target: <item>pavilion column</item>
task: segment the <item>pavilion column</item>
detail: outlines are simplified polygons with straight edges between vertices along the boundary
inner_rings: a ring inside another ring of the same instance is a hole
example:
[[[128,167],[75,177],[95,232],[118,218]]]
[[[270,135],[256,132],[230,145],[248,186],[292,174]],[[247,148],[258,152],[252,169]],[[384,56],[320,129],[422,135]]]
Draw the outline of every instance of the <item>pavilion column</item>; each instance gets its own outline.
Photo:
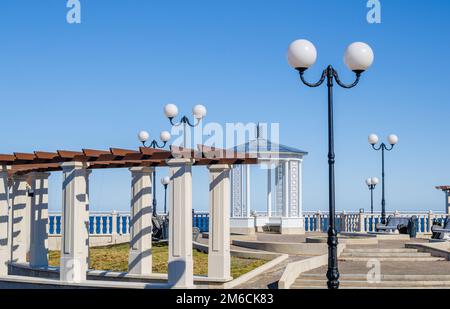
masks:
[[[67,282],[80,282],[86,280],[87,272],[89,264],[89,175],[91,171],[87,169],[87,164],[82,162],[67,162],[61,164],[63,173],[62,198],[62,233],[61,248],[60,271],[60,280]]]
[[[8,236],[11,232],[8,230],[9,214],[9,196],[8,192],[9,188],[8,185],[8,171],[10,168],[10,166],[1,165],[0,168],[0,276],[4,276],[8,275],[8,262],[10,257],[10,253],[8,243]]]
[[[246,165],[246,184],[245,188],[246,188],[245,194],[246,198],[246,211],[244,217],[250,217],[251,213],[251,176],[250,178],[251,167],[250,165]]]
[[[270,217],[272,216],[272,171],[271,166],[272,165],[268,164],[267,175],[267,216]]]
[[[13,188],[12,192],[13,196],[12,201],[12,252],[12,262],[25,263],[28,251],[28,247],[30,234],[29,225],[26,223],[29,222],[26,217],[30,215],[30,211],[29,206],[30,206],[27,187],[27,179],[28,175],[14,175],[13,176]]]
[[[450,213],[450,190],[446,190],[445,192],[446,202],[445,211],[448,216]]]
[[[290,217],[289,200],[289,161],[284,161],[283,164],[283,217]]]
[[[176,288],[190,288],[194,287],[193,280],[192,234],[192,166],[196,160],[190,159],[171,159],[166,162],[169,167],[169,175],[171,179],[169,186],[169,254],[168,277],[168,284]]]
[[[210,210],[209,232],[208,271],[208,277],[228,280],[232,280],[230,269],[231,265],[230,250],[230,171],[231,165],[213,165],[208,167],[210,175]]]
[[[30,227],[31,235],[29,261],[31,267],[44,267],[48,266],[48,177],[52,174],[48,173],[42,173],[34,172],[29,174],[31,179],[31,188],[33,192],[33,196],[31,198],[31,204]]]
[[[130,220],[131,230],[130,251],[128,265],[128,270],[129,274],[148,275],[152,274],[152,201],[153,191],[152,176],[153,168],[149,167],[134,167],[130,169],[132,177],[131,192],[131,216]]]

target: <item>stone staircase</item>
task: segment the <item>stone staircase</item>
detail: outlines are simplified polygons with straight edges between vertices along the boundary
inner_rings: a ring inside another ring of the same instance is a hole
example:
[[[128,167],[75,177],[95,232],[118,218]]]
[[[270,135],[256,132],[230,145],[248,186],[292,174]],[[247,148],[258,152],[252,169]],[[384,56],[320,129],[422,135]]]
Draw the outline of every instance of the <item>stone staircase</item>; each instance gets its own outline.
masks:
[[[418,288],[422,289],[433,288],[441,288],[450,289],[450,275],[444,273],[431,275],[427,274],[422,274],[416,275],[413,268],[418,264],[422,265],[426,264],[435,265],[434,263],[447,263],[444,258],[434,257],[429,253],[424,253],[420,252],[416,249],[408,249],[404,248],[394,249],[369,248],[361,249],[350,249],[346,248],[338,260],[346,264],[347,273],[342,270],[340,278],[340,288],[345,289],[411,289]],[[326,266],[320,268],[320,273],[314,271],[300,275],[291,287],[293,289],[321,289],[326,288],[327,284],[326,274]],[[382,266],[390,263],[398,263],[412,265],[411,271],[407,273],[385,274]],[[381,275],[378,281],[368,278],[369,268],[365,268],[367,262],[377,259],[381,264]]]
[[[375,259],[381,262],[428,262],[443,261],[446,259],[437,257],[432,257],[430,253],[424,253],[420,252],[416,249],[388,249],[375,248],[371,249],[345,249],[338,260],[345,261],[364,262]]]

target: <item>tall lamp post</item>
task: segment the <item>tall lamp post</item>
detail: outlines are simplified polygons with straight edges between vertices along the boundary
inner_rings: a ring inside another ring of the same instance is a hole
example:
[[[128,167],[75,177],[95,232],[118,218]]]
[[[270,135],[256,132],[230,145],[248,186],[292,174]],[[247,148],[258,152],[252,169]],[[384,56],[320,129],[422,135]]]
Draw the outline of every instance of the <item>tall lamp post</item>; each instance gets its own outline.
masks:
[[[149,133],[146,131],[140,131],[138,135],[138,140],[142,143],[144,147],[149,148],[155,148],[153,149],[159,148],[161,149],[165,147],[167,143],[171,138],[171,134],[167,131],[162,131],[160,134],[160,140],[164,143],[161,145],[159,145],[158,141],[154,140],[147,147],[146,142],[148,141],[149,137]],[[156,185],[156,168],[153,169],[152,181],[153,191],[152,212],[154,217],[158,216],[157,215],[157,208],[156,189],[155,191]]]
[[[165,192],[164,203],[164,214],[167,214],[167,189],[168,185],[170,182],[170,177],[166,176],[166,177],[161,178],[161,182],[164,187]]]
[[[379,182],[379,179],[376,177],[371,177],[373,178],[368,178],[366,181],[366,183],[370,191],[371,195],[371,214],[375,213],[374,212],[373,209],[373,192],[376,186]]]
[[[337,71],[330,65],[324,70],[319,81],[315,83],[310,83],[305,80],[304,75],[305,71],[315,63],[317,58],[317,52],[315,46],[310,42],[306,40],[296,40],[290,44],[288,51],[288,61],[291,66],[299,72],[301,81],[306,85],[310,87],[317,87],[321,85],[327,80],[328,96],[328,154],[329,176],[328,188],[329,198],[329,212],[328,245],[328,267],[327,276],[328,280],[327,284],[329,289],[339,289],[339,276],[337,254],[338,237],[335,227],[335,187],[334,166],[335,162],[334,143],[333,108],[333,89],[334,81],[343,88],[349,89],[354,87],[358,84],[361,74],[371,66],[374,59],[374,55],[372,49],[366,44],[359,41],[348,46],[345,52],[344,61],[350,70],[354,71],[356,78],[352,84],[346,84],[341,81]]]
[[[187,116],[182,117],[179,122],[174,122],[174,118],[178,115],[178,107],[174,104],[167,104],[164,108],[164,112],[166,116],[169,120],[172,126],[177,126],[184,125],[184,147],[187,148],[187,127],[195,127],[199,125],[201,121],[206,115],[207,111],[205,106],[199,104],[193,107],[192,113],[197,122],[191,123]]]
[[[384,224],[386,223],[386,213],[385,190],[385,165],[384,152],[387,151],[391,151],[398,142],[398,138],[396,135],[392,134],[388,136],[388,142],[390,146],[388,146],[384,143],[381,143],[377,148],[376,144],[378,143],[379,139],[377,135],[375,134],[371,134],[368,138],[369,144],[371,144],[373,149],[377,151],[381,150],[382,158],[382,199],[381,203],[382,209],[381,223]]]

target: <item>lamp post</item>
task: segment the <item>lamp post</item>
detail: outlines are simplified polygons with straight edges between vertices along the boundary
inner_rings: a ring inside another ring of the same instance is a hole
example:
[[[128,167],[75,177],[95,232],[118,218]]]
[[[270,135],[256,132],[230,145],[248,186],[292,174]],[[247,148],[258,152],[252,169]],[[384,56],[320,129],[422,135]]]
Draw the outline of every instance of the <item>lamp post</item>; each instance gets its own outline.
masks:
[[[370,134],[368,138],[369,144],[371,144],[373,149],[377,151],[381,150],[382,156],[382,199],[381,203],[382,209],[381,223],[384,224],[386,223],[386,213],[385,190],[385,165],[384,152],[387,151],[391,151],[398,142],[398,138],[396,135],[392,134],[388,136],[388,141],[390,145],[391,146],[387,146],[385,143],[381,143],[377,148],[376,145],[379,140],[378,136],[374,134]]]
[[[189,118],[187,116],[183,116],[178,123],[174,122],[174,118],[178,115],[178,107],[174,104],[167,104],[164,108],[165,115],[169,120],[172,126],[180,126],[182,123],[184,127],[184,147],[187,148],[187,137],[186,133],[187,131],[187,127],[195,127],[199,125],[201,121],[206,115],[207,111],[204,105],[195,105],[193,108],[192,113],[196,121],[194,124],[190,122]]]
[[[165,192],[164,203],[164,214],[167,214],[167,207],[166,209],[167,203],[167,189],[168,185],[170,182],[170,177],[166,176],[166,177],[161,178],[161,182],[164,187]]]
[[[335,227],[335,184],[334,167],[335,163],[334,142],[333,107],[333,91],[334,81],[343,88],[349,89],[354,87],[358,84],[361,74],[372,65],[374,57],[372,49],[367,44],[360,42],[353,43],[346,48],[344,61],[350,70],[354,71],[356,78],[352,84],[346,84],[341,81],[337,71],[330,65],[324,70],[319,81],[315,83],[310,83],[305,80],[304,75],[305,71],[314,64],[317,58],[317,52],[315,46],[310,42],[306,40],[296,40],[289,45],[288,54],[288,61],[291,66],[299,72],[301,81],[306,85],[310,87],[317,87],[321,85],[327,80],[328,96],[328,154],[329,176],[328,188],[329,200],[329,212],[328,245],[328,267],[327,276],[328,280],[327,284],[329,289],[339,289],[339,276],[337,254],[338,237]]]
[[[379,179],[376,177],[371,177],[373,178],[368,178],[366,181],[366,183],[371,193],[371,214],[373,214],[374,213],[373,208],[373,192],[376,186],[379,182]]]
[[[138,138],[143,145],[144,147],[149,148],[155,148],[153,149],[159,148],[161,149],[165,147],[167,143],[171,138],[171,134],[167,131],[162,131],[160,134],[160,140],[164,143],[160,146],[158,142],[159,141],[153,140],[148,147],[146,143],[149,138],[149,133],[145,131],[140,131],[138,135]],[[157,208],[156,189],[155,191],[156,185],[156,168],[153,169],[152,179],[153,191],[152,212],[154,217],[158,216],[157,215]]]

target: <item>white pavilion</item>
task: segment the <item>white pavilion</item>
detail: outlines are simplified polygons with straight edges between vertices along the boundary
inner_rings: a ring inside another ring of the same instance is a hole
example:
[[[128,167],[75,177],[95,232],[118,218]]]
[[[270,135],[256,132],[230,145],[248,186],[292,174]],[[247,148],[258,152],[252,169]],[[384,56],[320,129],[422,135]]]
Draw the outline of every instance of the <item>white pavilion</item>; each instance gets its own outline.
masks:
[[[233,150],[252,155],[258,159],[258,167],[267,170],[267,185],[266,214],[258,215],[252,211],[252,205],[250,196],[251,182],[251,165],[235,165],[232,170],[231,177],[231,216],[230,223],[231,233],[247,235],[265,231],[277,231],[283,234],[305,234],[305,224],[302,212],[302,167],[303,157],[309,153],[302,150],[275,143],[262,137],[258,126],[256,138],[244,144],[234,147]]]

